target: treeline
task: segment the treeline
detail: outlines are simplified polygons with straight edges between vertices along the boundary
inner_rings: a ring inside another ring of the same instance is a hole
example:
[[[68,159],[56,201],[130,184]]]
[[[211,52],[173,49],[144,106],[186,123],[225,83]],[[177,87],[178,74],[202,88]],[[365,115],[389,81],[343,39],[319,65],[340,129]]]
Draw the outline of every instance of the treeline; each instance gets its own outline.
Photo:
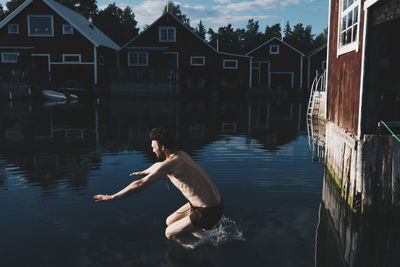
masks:
[[[267,26],[263,31],[260,29],[259,22],[253,19],[249,19],[245,29],[234,29],[231,24],[219,28],[216,32],[212,28],[207,29],[201,20],[195,27],[191,27],[190,20],[181,10],[179,5],[169,1],[168,6],[168,11],[179,19],[187,26],[193,30],[202,38],[221,51],[244,54],[250,51],[273,37],[282,38],[281,26],[279,23],[271,26]],[[129,6],[123,9],[119,8],[115,3],[109,4],[104,10],[99,10],[97,4],[97,0],[55,0],[76,11],[92,21],[95,25],[119,45],[123,45],[136,36],[139,32],[133,11]],[[316,35],[312,34],[312,26],[303,26],[302,22],[293,26],[293,29],[288,21],[283,29],[283,40],[303,52],[307,53],[327,42],[327,28],[323,32]],[[0,3],[0,20],[3,19],[26,0],[11,0],[6,3],[7,10],[5,11]],[[167,12],[167,6],[164,6],[163,13]],[[147,24],[144,29],[148,28]]]

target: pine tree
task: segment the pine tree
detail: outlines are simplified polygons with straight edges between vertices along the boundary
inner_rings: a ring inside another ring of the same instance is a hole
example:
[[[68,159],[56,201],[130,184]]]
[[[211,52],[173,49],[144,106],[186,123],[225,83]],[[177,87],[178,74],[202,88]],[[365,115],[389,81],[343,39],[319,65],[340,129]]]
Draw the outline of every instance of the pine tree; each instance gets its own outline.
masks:
[[[267,41],[274,37],[281,39],[281,27],[279,23],[276,24],[272,26],[271,27],[267,25],[265,30],[264,37],[265,41]]]
[[[182,21],[183,24],[191,28],[190,25],[190,19],[184,14],[182,12],[179,4],[175,4],[172,2],[168,2],[168,12],[177,18]],[[163,10],[163,14],[165,14],[167,11],[167,5],[165,5]]]
[[[5,18],[6,14],[4,10],[2,5],[0,3],[0,21],[1,21]]]
[[[7,11],[8,9],[8,14],[12,13],[12,12],[25,2],[25,0],[11,0],[6,3]]]
[[[97,15],[94,16],[93,23],[113,40],[120,45],[122,45],[136,36],[137,36],[139,29],[136,27],[137,23],[133,12],[131,8],[127,7],[123,10],[114,3],[107,6],[104,10],[99,11]]]
[[[207,33],[205,28],[201,20],[200,20],[199,24],[196,26],[195,31],[197,34],[201,39],[205,40],[206,36],[206,32]]]

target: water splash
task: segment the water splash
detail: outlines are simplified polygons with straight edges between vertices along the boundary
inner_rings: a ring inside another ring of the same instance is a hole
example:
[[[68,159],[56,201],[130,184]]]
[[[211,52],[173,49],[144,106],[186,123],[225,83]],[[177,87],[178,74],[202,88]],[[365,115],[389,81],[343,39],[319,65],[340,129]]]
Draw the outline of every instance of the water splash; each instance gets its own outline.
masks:
[[[223,216],[218,224],[208,231],[196,232],[196,236],[200,238],[200,240],[190,245],[191,248],[195,248],[201,245],[211,245],[215,247],[219,247],[226,244],[237,241],[244,242],[245,240],[243,232],[235,221],[229,218],[230,217]]]

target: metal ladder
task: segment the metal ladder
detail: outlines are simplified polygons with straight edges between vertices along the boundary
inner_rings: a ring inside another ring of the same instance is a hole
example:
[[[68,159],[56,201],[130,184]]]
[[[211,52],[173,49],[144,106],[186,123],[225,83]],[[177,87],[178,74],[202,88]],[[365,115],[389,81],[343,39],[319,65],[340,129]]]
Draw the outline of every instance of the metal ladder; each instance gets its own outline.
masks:
[[[326,90],[326,70],[324,72],[318,75],[318,72],[312,84],[309,100],[307,112],[307,128],[309,140],[309,146],[313,153],[313,160],[317,159],[319,161],[323,160],[322,154],[325,152],[320,149],[324,147],[325,141],[320,138],[318,121],[318,117],[320,108],[320,102],[321,94],[318,92],[322,92]]]

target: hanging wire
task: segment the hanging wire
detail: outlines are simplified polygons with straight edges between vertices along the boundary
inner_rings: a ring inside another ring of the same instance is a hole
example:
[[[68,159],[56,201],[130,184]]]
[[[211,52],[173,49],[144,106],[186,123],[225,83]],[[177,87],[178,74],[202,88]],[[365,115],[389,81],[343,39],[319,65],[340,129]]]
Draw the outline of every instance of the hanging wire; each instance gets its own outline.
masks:
[[[396,134],[394,134],[394,133],[386,124],[385,122],[381,120],[380,122],[383,124],[392,135],[393,137],[397,139],[397,141],[399,141],[400,142],[399,136],[398,138]]]

